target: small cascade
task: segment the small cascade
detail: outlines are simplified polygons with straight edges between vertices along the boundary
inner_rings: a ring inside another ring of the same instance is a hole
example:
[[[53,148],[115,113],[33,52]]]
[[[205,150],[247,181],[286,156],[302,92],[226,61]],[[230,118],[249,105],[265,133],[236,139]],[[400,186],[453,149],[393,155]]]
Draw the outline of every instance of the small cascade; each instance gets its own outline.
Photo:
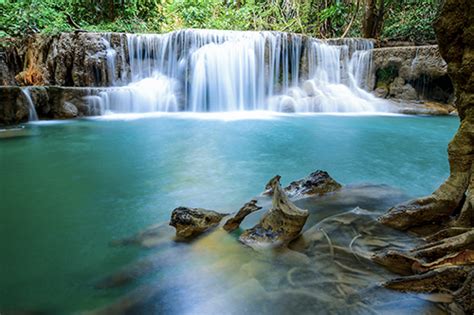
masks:
[[[278,111],[293,112],[366,112],[387,111],[387,104],[382,100],[377,98],[367,91],[372,75],[372,56],[373,42],[365,40],[346,39],[341,41],[326,42],[319,40],[311,40],[307,51],[308,57],[308,80],[304,81],[301,87],[294,88],[289,92],[273,101],[273,109]]]
[[[28,106],[28,121],[36,121],[38,120],[38,116],[33,102],[29,88],[30,87],[23,87],[22,89],[21,87],[21,92],[23,95],[25,99]]]
[[[103,39],[103,42],[106,48],[106,61],[107,65],[108,83],[109,81],[113,87],[116,84],[115,75],[115,67],[116,51],[112,48],[111,47],[109,39]]]
[[[98,95],[93,95],[87,96],[91,113],[97,115],[102,115],[110,113],[134,113],[157,112],[174,112],[179,110],[178,105],[178,97],[179,93],[176,82],[159,74],[156,74],[151,77],[146,78],[123,87],[110,88],[99,92]]]
[[[130,76],[127,86],[119,86],[108,89],[96,96],[89,97],[91,106],[101,113],[116,112],[178,111],[210,112],[256,110],[268,110],[298,112],[354,112],[383,110],[382,102],[367,92],[372,76],[372,56],[373,42],[361,39],[351,39],[323,41],[298,35],[278,32],[250,32],[207,30],[182,30],[166,34],[148,34],[140,35],[130,34],[126,36]],[[116,51],[110,47],[109,40],[105,37],[106,58],[112,85],[125,79],[115,79]]]

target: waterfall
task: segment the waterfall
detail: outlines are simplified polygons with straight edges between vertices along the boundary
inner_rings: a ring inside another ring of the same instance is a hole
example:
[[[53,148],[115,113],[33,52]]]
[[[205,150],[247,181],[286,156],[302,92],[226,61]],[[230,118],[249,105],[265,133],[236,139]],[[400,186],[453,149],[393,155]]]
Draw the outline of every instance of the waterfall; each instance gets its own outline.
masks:
[[[366,112],[387,111],[387,106],[384,100],[378,99],[367,91],[370,82],[372,78],[372,53],[373,45],[371,41],[356,39],[346,39],[337,41],[331,41],[311,40],[307,48],[308,60],[308,80],[304,81],[301,87],[297,87],[285,95],[280,96],[273,104],[273,109],[278,111],[297,112]]]
[[[33,102],[31,96],[30,92],[29,87],[23,87],[25,88],[21,88],[21,92],[23,95],[25,99],[28,106],[28,121],[36,121],[38,120],[38,116]]]
[[[383,103],[366,91],[372,75],[372,41],[360,39],[331,40],[325,41],[294,34],[267,31],[257,32],[206,30],[183,30],[165,34],[126,34],[126,41],[130,72],[127,86],[115,86],[91,98],[89,103],[102,113],[113,112],[184,111],[203,112],[257,110],[268,110],[298,112],[354,112],[383,110]],[[115,51],[111,49],[106,37],[106,55],[109,71],[112,75],[108,82],[115,85],[115,66],[126,67],[115,63]]]
[[[115,70],[116,66],[115,65],[117,52],[111,47],[110,42],[110,33],[106,33],[102,39],[102,41],[105,47],[106,59],[108,81],[112,86],[116,85]]]

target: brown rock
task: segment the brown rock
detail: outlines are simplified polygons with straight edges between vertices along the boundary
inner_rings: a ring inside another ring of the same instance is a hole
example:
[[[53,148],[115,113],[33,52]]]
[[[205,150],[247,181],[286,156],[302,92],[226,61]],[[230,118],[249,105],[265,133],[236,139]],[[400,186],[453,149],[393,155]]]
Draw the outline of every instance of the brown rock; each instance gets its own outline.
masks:
[[[176,236],[181,239],[189,239],[202,233],[213,227],[216,227],[227,214],[219,213],[215,211],[198,208],[179,207],[173,210],[171,217],[170,225],[176,228]]]
[[[304,178],[296,181],[291,182],[284,190],[288,197],[294,199],[311,196],[318,195],[323,195],[327,193],[339,190],[343,186],[337,182],[326,172],[321,170],[317,170]],[[267,189],[264,193],[269,195],[273,194],[272,181],[270,181],[265,188]]]
[[[251,200],[251,201],[245,204],[238,212],[235,216],[226,221],[226,222],[223,227],[226,231],[230,232],[238,228],[243,220],[245,219],[245,217],[252,213],[261,209],[262,207],[257,206],[257,200]]]
[[[258,224],[252,228],[247,230],[242,233],[239,239],[242,243],[255,248],[270,246],[284,246],[297,237],[300,233],[309,215],[308,211],[298,208],[289,200],[287,195],[280,185],[280,176],[276,175],[267,185],[267,188],[271,188],[273,192],[272,207],[262,218]]]

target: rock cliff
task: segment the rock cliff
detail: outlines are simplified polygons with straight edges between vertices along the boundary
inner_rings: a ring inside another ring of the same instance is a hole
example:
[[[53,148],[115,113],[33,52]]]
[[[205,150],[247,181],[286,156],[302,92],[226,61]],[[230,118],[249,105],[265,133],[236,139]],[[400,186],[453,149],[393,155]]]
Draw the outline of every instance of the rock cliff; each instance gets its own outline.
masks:
[[[452,84],[447,74],[447,64],[441,56],[437,45],[432,45],[428,46],[417,46],[376,48],[373,52],[373,64],[376,77],[376,84],[374,88],[377,96],[407,100],[431,100],[447,103],[452,101],[453,93],[453,89]]]

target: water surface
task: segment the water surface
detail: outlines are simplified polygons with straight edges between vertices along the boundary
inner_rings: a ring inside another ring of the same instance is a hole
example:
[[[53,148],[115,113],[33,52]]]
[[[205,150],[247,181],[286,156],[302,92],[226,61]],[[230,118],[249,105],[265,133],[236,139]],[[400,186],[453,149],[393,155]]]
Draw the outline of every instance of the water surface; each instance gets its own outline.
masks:
[[[289,277],[265,276],[259,270],[269,264],[284,275],[296,266],[291,261],[275,265],[237,243],[234,235],[213,233],[190,245],[173,243],[170,234],[162,247],[152,250],[129,247],[110,247],[109,242],[135,233],[147,226],[168,220],[172,209],[178,206],[204,207],[224,212],[233,212],[262,191],[266,182],[276,174],[280,174],[284,185],[317,169],[327,170],[338,182],[355,186],[368,183],[378,191],[341,193],[328,199],[301,201],[300,205],[310,208],[312,214],[305,231],[324,218],[359,206],[381,212],[396,201],[431,193],[449,174],[446,148],[458,125],[458,119],[451,117],[292,115],[255,115],[233,120],[231,116],[178,114],[136,119],[125,116],[114,119],[90,119],[48,124],[31,124],[27,126],[28,136],[0,140],[1,207],[0,216],[0,310],[37,310],[56,313],[70,313],[104,306],[143,283],[162,283],[164,287],[154,293],[152,301],[145,305],[156,312],[193,313],[200,311],[215,312],[224,304],[229,312],[276,311],[270,306],[288,287],[293,290],[285,296],[293,296],[294,292],[297,273],[293,270]],[[122,288],[98,290],[93,286],[105,276],[140,258],[162,252],[157,261],[169,261],[151,275]],[[249,309],[243,309],[244,302],[230,299],[231,293],[208,302],[211,295],[233,289],[252,293],[256,297],[265,295],[264,301],[247,302]],[[341,228],[334,230],[335,240],[350,241],[355,236]],[[300,284],[314,293],[325,291],[309,284]],[[329,307],[326,301],[314,302],[313,297],[299,294],[310,301]],[[380,281],[372,273],[365,281]],[[268,298],[261,288],[273,294]],[[245,224],[251,227],[256,217]],[[374,225],[372,216],[367,221]]]

